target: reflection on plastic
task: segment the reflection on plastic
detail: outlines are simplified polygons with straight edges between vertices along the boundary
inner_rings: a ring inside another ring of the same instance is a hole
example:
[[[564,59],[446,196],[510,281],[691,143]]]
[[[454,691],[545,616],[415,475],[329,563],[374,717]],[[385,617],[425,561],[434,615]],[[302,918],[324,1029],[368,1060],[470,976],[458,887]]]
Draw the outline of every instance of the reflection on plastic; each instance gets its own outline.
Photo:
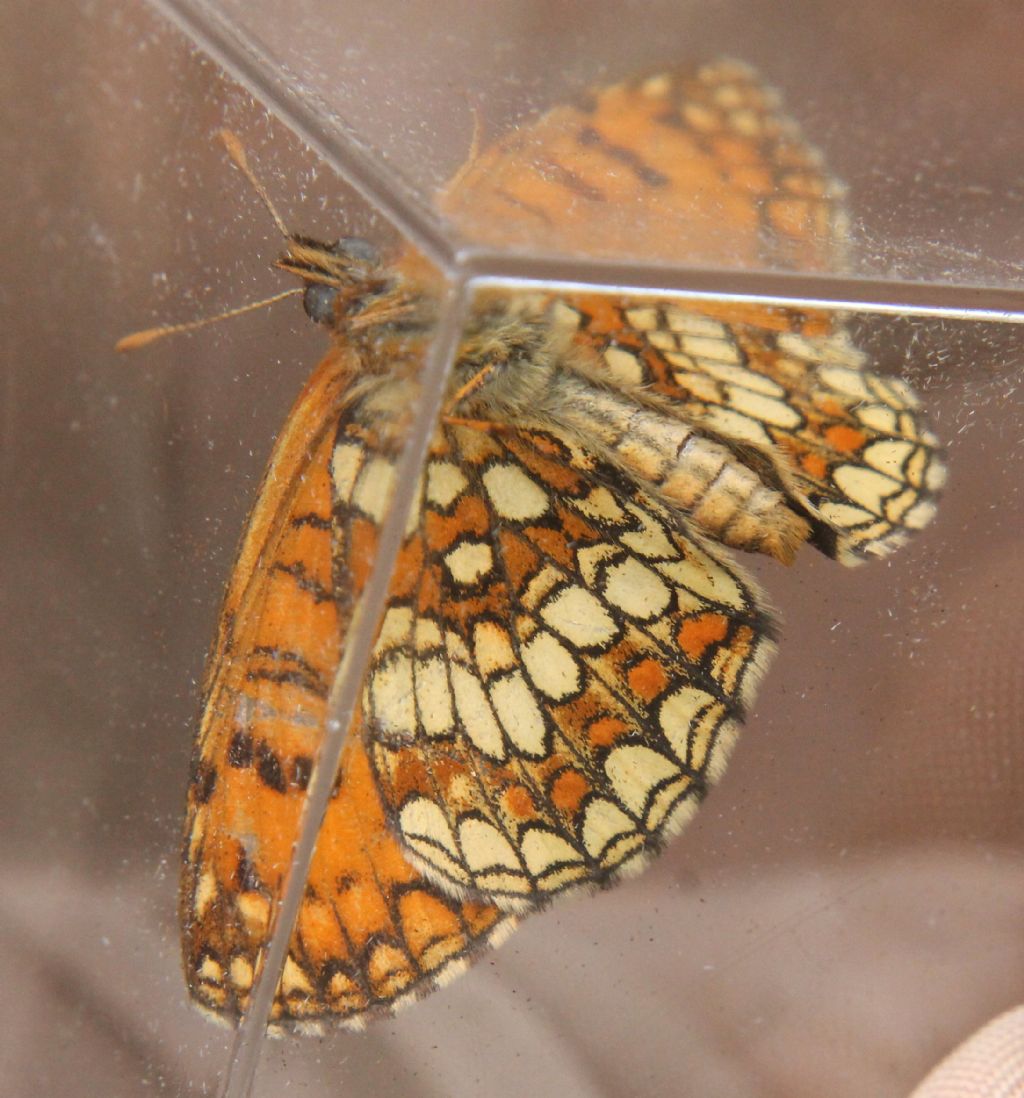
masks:
[[[577,106],[558,106],[531,125],[520,128],[465,166],[439,198],[440,209],[475,243],[542,253],[552,251],[589,257],[637,256],[655,262],[835,273],[841,266],[845,228],[841,185],[823,170],[821,156],[804,142],[795,123],[778,112],[779,95],[762,85],[749,67],[734,61],[721,61],[686,73],[664,73],[594,91]]]

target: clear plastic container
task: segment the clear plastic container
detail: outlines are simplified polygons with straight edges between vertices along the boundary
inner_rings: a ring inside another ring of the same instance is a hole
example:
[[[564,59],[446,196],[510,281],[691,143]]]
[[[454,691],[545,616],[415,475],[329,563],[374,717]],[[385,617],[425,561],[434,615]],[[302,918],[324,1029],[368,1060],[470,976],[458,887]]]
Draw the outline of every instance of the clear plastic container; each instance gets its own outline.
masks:
[[[205,655],[242,525],[285,412],[324,349],[324,336],[288,303],[117,359],[112,344],[129,329],[213,313],[279,290],[277,231],[213,137],[223,125],[236,131],[289,225],[310,236],[363,235],[386,247],[409,239],[458,293],[468,280],[634,287],[719,300],[742,295],[847,308],[857,346],[917,389],[946,448],[951,478],[935,524],[888,561],[848,571],[808,551],[793,569],[745,559],[783,619],[783,637],[726,775],[690,826],[639,879],[537,915],[457,982],[363,1033],[262,1039],[252,1093],[481,1094],[903,1095],[968,1032],[1021,999],[1024,801],[1021,540],[1024,133],[1016,114],[1024,89],[1020,16],[1012,4],[776,4],[358,5],[307,3],[108,5],[7,13],[8,108],[4,237],[8,356],[4,401],[5,568],[4,1073],[9,1094],[215,1093],[226,1079],[234,1037],[191,1010],[180,971],[176,903],[183,794]],[[850,245],[843,271],[768,262],[710,242],[672,260],[629,241],[627,209],[592,243],[545,233],[496,242],[486,224],[456,226],[436,212],[435,193],[466,162],[478,117],[485,146],[587,88],[727,55],[757,68],[849,191]],[[437,398],[443,338],[422,391]]]

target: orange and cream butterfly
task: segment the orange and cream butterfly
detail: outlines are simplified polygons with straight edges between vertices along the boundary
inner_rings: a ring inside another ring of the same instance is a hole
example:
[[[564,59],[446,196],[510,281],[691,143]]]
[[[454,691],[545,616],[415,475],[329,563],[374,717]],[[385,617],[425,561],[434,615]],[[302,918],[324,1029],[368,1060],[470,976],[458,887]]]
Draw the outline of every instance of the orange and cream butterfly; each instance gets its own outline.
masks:
[[[418,486],[361,699],[328,806],[271,1013],[275,1025],[308,1027],[328,1017],[356,1026],[442,984],[529,914],[561,896],[633,873],[691,818],[725,764],[773,646],[774,622],[729,550],[761,552],[788,564],[805,541],[845,564],[885,555],[932,518],[945,467],[909,387],[871,372],[836,314],[818,310],[603,295],[487,292],[476,301]],[[211,655],[189,789],[180,909],[187,983],[197,1004],[233,1022],[246,1011],[274,905],[282,890],[353,606],[367,579],[392,490],[407,393],[433,329],[438,297],[412,252],[385,263],[367,242],[348,238],[328,249],[291,235],[280,266],[304,279],[306,310],[330,329],[332,345],[287,418],[245,533]],[[523,127],[468,164],[438,200],[457,227],[488,243],[514,247],[543,234],[559,248],[607,236],[596,248],[660,258],[708,258],[805,270],[835,269],[844,247],[842,192],[748,68],[725,62],[612,86]]]

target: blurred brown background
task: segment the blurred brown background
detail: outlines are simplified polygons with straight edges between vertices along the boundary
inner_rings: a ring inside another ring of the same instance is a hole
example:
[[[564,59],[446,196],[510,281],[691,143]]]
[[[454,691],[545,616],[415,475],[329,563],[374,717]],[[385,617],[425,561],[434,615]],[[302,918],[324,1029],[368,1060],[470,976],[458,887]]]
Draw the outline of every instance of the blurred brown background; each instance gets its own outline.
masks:
[[[322,336],[289,304],[120,360],[111,351],[117,336],[159,320],[189,319],[275,290],[273,229],[210,138],[225,123],[240,131],[287,218],[311,234],[391,236],[390,229],[153,9],[129,2],[56,3],[0,11],[2,412],[3,574],[0,956],[0,1076],[5,1094],[214,1093],[230,1039],[188,1009],[178,968],[175,899],[180,816],[199,676],[237,537],[275,430],[322,347]],[[848,571],[810,555],[792,570],[753,564],[785,622],[785,637],[729,772],[693,827],[639,880],[536,919],[456,985],[364,1035],[269,1042],[255,1093],[451,1095],[904,1095],[942,1054],[993,1014],[1024,999],[1024,668],[1022,351],[1019,326],[878,316],[856,320],[858,343],[919,388],[948,447],[952,481],[935,526],[890,563]],[[1015,3],[907,3],[513,4],[498,10],[464,4],[224,4],[310,102],[336,110],[422,204],[465,156],[473,100],[493,132],[585,85],[665,64],[731,54],[759,67],[851,190],[857,271],[870,275],[1023,290],[1024,34]],[[984,290],[964,291],[964,305],[984,306]]]

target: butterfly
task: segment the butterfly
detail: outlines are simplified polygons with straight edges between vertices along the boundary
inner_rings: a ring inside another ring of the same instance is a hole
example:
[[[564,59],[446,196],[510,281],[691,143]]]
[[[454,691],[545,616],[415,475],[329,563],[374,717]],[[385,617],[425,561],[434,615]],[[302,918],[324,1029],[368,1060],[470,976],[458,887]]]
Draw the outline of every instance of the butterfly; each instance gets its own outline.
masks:
[[[804,542],[845,564],[886,555],[932,519],[945,473],[938,442],[905,383],[873,373],[838,316],[819,310],[588,293],[486,291],[474,302],[415,496],[358,712],[348,736],[273,1005],[272,1025],[310,1030],[327,1018],[356,1027],[444,984],[531,914],[559,898],[637,872],[693,815],[724,767],[777,636],[763,597],[733,558],[737,549],[791,562]],[[299,396],[278,439],[234,565],[207,671],[189,784],[180,906],[185,973],[193,1000],[212,1015],[235,1023],[245,1011],[289,864],[346,634],[374,561],[418,369],[437,318],[437,289],[412,251],[385,262],[368,242],[347,237],[329,248],[293,235],[278,266],[302,278],[307,312],[330,329],[331,347]],[[577,106],[560,106],[476,156],[438,198],[439,210],[461,231],[500,246],[552,245],[666,258],[718,259],[808,270],[835,269],[846,242],[842,191],[751,70],[728,61],[598,89]]]

